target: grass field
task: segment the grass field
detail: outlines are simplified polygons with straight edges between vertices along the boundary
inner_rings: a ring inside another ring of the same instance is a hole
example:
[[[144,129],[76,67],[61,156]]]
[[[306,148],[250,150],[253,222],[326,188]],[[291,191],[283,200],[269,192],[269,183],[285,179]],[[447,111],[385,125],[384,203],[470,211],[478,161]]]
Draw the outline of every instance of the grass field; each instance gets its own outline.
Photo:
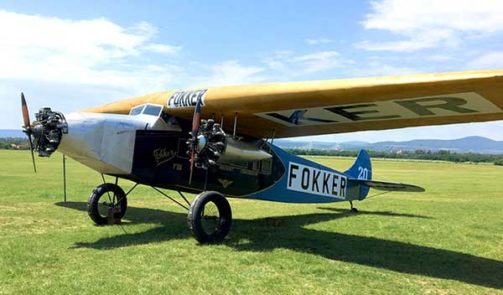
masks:
[[[100,294],[113,293],[254,294],[390,294],[503,294],[503,166],[381,160],[373,161],[374,179],[414,183],[425,187],[428,192],[420,194],[394,193],[375,197],[355,204],[361,211],[357,214],[348,213],[348,203],[298,205],[231,199],[234,221],[229,238],[221,245],[200,246],[191,236],[186,226],[186,212],[147,187],[139,187],[129,199],[129,209],[123,225],[99,227],[93,225],[86,213],[86,201],[92,189],[102,181],[98,174],[73,161],[68,161],[68,203],[62,203],[61,154],[38,160],[39,173],[33,174],[28,152],[0,151],[0,294]],[[350,165],[351,159],[316,157],[315,161],[342,170]],[[132,183],[121,182],[126,190]]]

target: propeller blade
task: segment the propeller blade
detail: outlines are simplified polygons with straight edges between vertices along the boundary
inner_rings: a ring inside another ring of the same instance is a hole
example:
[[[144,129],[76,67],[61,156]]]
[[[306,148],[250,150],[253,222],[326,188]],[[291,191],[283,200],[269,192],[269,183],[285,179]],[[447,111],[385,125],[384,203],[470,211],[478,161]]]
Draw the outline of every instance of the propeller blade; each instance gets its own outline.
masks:
[[[191,184],[193,173],[194,164],[195,156],[195,146],[197,139],[197,134],[199,130],[200,126],[201,118],[201,104],[202,102],[200,97],[199,97],[196,103],[192,123],[192,133],[191,131],[192,138],[192,142],[190,160],[190,168],[189,185]]]
[[[34,154],[33,143],[31,134],[32,134],[31,126],[30,121],[29,112],[25,97],[23,92],[21,92],[21,106],[23,119],[24,127],[23,125],[24,131],[28,137],[30,148],[31,156],[34,170],[35,174],[37,172]]]
[[[24,93],[21,93],[21,97],[22,113],[23,117],[24,125],[23,127],[27,130],[29,130],[30,126],[30,121],[28,108],[24,95]]]
[[[200,97],[197,101],[194,112],[192,123],[192,135],[196,137],[200,126],[201,118],[201,100]]]
[[[190,160],[190,170],[189,181],[189,185],[191,185],[193,173],[194,163],[194,159],[195,155],[194,151],[192,151],[190,157],[189,162]]]
[[[33,145],[31,137],[31,135],[28,135],[28,137],[30,145],[30,149],[31,155],[33,166],[34,172],[37,173],[35,160],[34,153]]]

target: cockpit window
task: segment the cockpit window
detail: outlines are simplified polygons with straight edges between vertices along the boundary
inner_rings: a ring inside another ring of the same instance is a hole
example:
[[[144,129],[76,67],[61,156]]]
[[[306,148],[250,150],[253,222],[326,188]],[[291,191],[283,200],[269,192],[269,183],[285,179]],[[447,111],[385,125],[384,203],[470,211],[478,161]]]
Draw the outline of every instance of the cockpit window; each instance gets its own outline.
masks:
[[[131,109],[129,115],[136,116],[134,115],[139,115],[142,111],[145,106],[146,105],[142,105],[135,107]]]
[[[159,117],[162,111],[163,107],[160,105],[146,104],[142,104],[131,109],[129,115],[133,116],[142,114],[147,115],[149,115]]]
[[[143,109],[143,114],[147,115],[158,116],[159,116],[161,111],[162,111],[162,106],[156,105],[146,105],[144,111]]]

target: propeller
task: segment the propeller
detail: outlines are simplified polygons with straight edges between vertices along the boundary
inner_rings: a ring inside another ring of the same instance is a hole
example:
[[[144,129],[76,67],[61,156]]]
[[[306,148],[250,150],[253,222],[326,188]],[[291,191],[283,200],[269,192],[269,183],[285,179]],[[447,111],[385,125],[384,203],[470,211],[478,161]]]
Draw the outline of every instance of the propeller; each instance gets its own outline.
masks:
[[[190,159],[189,157],[190,164],[190,168],[189,185],[191,184],[195,162],[196,152],[198,142],[197,137],[200,125],[201,117],[201,106],[202,102],[200,97],[199,97],[196,103],[192,123],[192,130],[190,133],[191,137],[188,142],[190,150]]]
[[[188,148],[187,153],[189,155],[190,165],[190,171],[189,184],[191,184],[194,167],[204,169],[207,171],[210,166],[215,165],[219,159],[225,152],[227,144],[227,137],[220,124],[216,123],[213,119],[201,120],[201,107],[202,103],[198,101],[195,108],[192,127],[192,131],[189,133],[190,137],[187,141]]]
[[[23,93],[21,93],[21,104],[23,120],[24,124],[23,128],[23,132],[28,136],[29,143],[30,145],[30,149],[32,160],[34,172],[36,173],[36,165],[35,161],[33,144],[32,137],[32,130],[30,122],[28,106],[27,105],[25,97]]]

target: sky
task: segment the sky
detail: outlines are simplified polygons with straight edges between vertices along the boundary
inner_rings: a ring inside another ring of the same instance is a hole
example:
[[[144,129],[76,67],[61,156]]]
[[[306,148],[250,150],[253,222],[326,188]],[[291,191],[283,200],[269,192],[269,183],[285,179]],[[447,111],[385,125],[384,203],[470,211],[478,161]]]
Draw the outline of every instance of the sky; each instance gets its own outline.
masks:
[[[32,114],[45,105],[59,111],[69,112],[104,103],[147,93],[185,87],[249,84],[253,83],[314,80],[482,69],[503,69],[503,0],[442,0],[317,1],[258,1],[51,1],[0,1],[0,100],[1,104],[0,129],[17,129],[22,124],[19,94],[24,91]],[[421,138],[450,139],[476,135],[503,141],[503,120],[498,122],[410,128],[381,131],[361,132],[305,137],[300,140],[339,141],[363,140],[372,142],[386,140],[407,140]]]

